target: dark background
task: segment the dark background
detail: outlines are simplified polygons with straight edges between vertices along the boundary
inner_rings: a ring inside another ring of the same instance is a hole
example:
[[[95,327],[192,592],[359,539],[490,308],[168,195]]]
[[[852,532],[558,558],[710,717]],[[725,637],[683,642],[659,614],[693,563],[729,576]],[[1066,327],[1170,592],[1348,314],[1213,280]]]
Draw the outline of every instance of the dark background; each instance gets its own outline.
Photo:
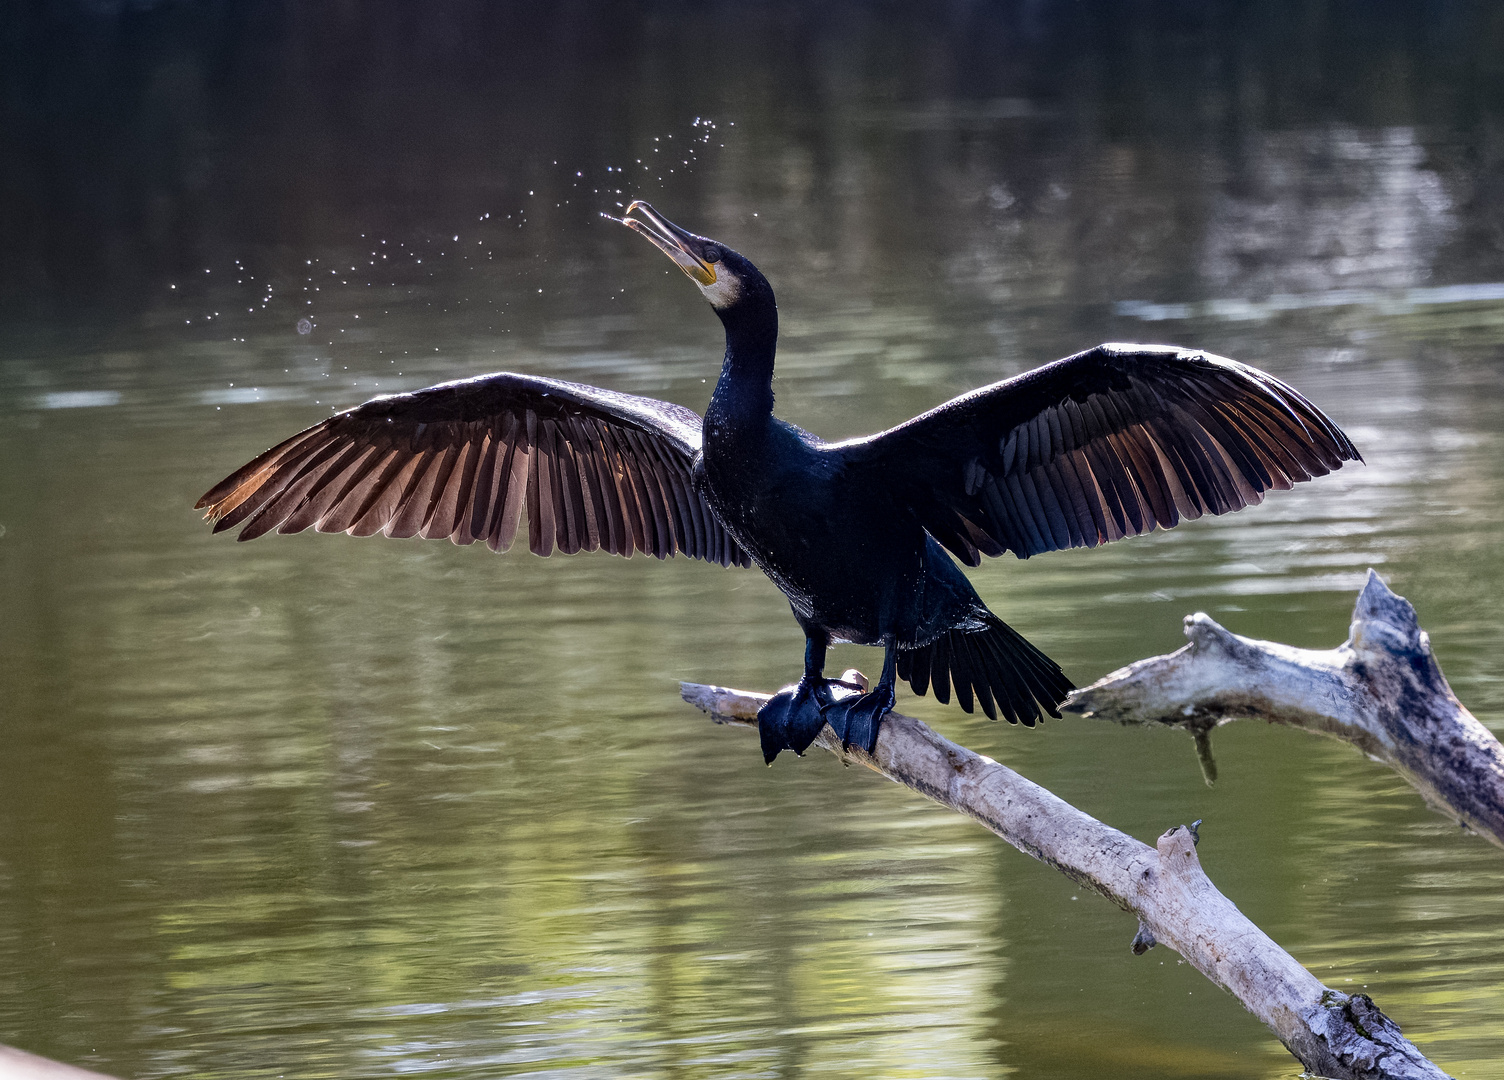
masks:
[[[1459,135],[1462,160],[1440,164],[1470,174],[1467,231],[1455,236],[1445,274],[1467,281],[1500,277],[1504,232],[1504,8],[1488,2],[952,2],[925,4],[634,3],[340,2],[84,2],[17,0],[0,11],[0,312],[8,324],[59,317],[117,319],[154,302],[164,281],[237,257],[281,263],[379,223],[389,231],[430,228],[437,219],[518,204],[528,189],[564,197],[573,178],[551,163],[627,160],[642,141],[699,113],[734,111],[769,149],[797,148],[809,156],[808,201],[827,208],[841,198],[839,171],[853,141],[865,144],[883,170],[867,197],[896,229],[893,247],[933,227],[956,171],[977,155],[994,157],[1017,198],[1038,195],[1040,149],[1085,161],[1123,143],[1159,159],[1213,150],[1234,170],[1250,134],[1319,124],[1439,126]],[[1104,291],[1091,269],[1113,242],[1084,206],[1072,226],[1078,298]],[[999,103],[1021,103],[1051,122],[1018,125],[1001,141],[991,136]],[[1181,296],[1194,275],[1165,265],[1149,277],[1150,290]],[[674,206],[706,198],[706,178],[692,173],[669,185]],[[542,232],[573,237],[594,226],[587,214],[562,214]],[[873,110],[908,114],[909,133],[872,121]]]

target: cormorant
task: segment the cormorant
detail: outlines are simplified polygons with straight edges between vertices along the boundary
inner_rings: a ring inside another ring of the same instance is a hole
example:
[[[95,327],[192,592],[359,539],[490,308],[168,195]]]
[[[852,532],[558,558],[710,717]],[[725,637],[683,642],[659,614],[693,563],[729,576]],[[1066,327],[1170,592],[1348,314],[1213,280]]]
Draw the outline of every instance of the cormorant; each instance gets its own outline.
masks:
[[[1058,665],[989,611],[951,557],[975,567],[983,554],[1019,556],[1101,543],[1260,502],[1264,492],[1324,474],[1362,456],[1336,424],[1294,389],[1258,369],[1209,354],[1166,346],[1107,344],[970,392],[880,434],[831,444],[772,415],[777,309],[767,279],[741,253],[675,225],[638,200],[617,220],[649,239],[695,281],[725,326],[727,352],[704,419],[680,405],[537,376],[497,373],[378,398],[329,418],[268,450],[210,490],[199,502],[217,532],[243,525],[238,539],[305,530],[486,542],[496,552],[512,545],[525,501],[531,551],[642,551],[663,559],[678,552],[728,566],[757,564],[785,594],[807,639],[803,677],[771,700],[758,716],[762,747],[769,763],[784,748],[803,753],[826,721],[845,743],[872,750],[899,677],[946,704],[953,689],[961,708],[1033,726],[1043,709],[1054,717],[1072,686]],[[884,646],[883,674],[870,692],[838,695],[822,670],[832,641]]]

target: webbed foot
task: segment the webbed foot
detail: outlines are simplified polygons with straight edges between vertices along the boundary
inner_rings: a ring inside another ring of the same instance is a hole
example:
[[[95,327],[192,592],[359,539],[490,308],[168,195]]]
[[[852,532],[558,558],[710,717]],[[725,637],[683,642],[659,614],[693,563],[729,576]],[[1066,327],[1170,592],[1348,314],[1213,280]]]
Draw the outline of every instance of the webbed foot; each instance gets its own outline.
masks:
[[[894,688],[890,682],[882,682],[868,693],[844,698],[834,702],[825,709],[823,717],[842,740],[843,747],[855,746],[870,754],[874,749],[881,721],[895,706]]]
[[[848,685],[837,681],[805,676],[794,687],[775,694],[758,712],[759,733],[765,761],[770,764],[782,749],[790,749],[801,755],[810,746],[827,720],[825,712],[836,701],[831,687]]]

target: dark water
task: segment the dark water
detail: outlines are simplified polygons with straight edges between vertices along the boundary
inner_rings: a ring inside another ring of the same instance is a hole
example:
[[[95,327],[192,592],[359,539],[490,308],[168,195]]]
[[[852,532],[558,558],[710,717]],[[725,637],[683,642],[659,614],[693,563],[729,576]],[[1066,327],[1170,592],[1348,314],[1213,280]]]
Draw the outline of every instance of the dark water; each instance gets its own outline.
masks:
[[[372,394],[500,368],[574,378],[704,408],[720,352],[719,327],[677,270],[597,212],[637,196],[752,256],[779,289],[779,413],[832,438],[884,427],[964,390],[1104,340],[1179,341],[1255,363],[1295,383],[1344,425],[1369,461],[1241,514],[1098,550],[992,563],[972,575],[987,601],[1083,681],[1178,642],[1181,616],[1203,609],[1238,632],[1314,647],[1339,643],[1367,566],[1415,603],[1456,693],[1491,728],[1504,730],[1504,550],[1504,16],[1491,4],[1178,4],[680,5],[56,3],[0,14],[0,1039],[125,1076],[1292,1077],[1299,1068],[1253,1018],[1165,950],[1131,956],[1132,919],[945,810],[818,756],[764,770],[750,734],[714,728],[676,700],[678,678],[771,689],[798,673],[801,639],[780,596],[760,574],[638,559],[500,557],[444,544],[301,535],[242,545],[210,536],[189,507],[212,482],[273,441]],[[899,705],[1142,839],[1199,816],[1207,871],[1240,907],[1333,987],[1369,992],[1454,1076],[1504,1077],[1504,858],[1427,811],[1401,780],[1342,745],[1245,723],[1218,732],[1219,785],[1204,786],[1188,739],[1074,719],[1025,732],[904,696]],[[833,662],[874,668],[877,654],[848,648]]]

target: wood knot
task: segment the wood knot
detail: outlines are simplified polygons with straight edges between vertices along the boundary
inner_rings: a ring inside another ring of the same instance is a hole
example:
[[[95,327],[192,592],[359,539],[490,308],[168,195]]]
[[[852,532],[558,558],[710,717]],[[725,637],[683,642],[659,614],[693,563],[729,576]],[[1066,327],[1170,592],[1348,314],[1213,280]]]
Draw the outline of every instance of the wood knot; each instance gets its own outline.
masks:
[[[1173,868],[1178,877],[1186,873],[1186,859],[1193,865],[1199,865],[1195,855],[1196,844],[1190,829],[1182,825],[1177,825],[1166,831],[1158,840],[1156,846],[1161,867],[1168,870]]]

